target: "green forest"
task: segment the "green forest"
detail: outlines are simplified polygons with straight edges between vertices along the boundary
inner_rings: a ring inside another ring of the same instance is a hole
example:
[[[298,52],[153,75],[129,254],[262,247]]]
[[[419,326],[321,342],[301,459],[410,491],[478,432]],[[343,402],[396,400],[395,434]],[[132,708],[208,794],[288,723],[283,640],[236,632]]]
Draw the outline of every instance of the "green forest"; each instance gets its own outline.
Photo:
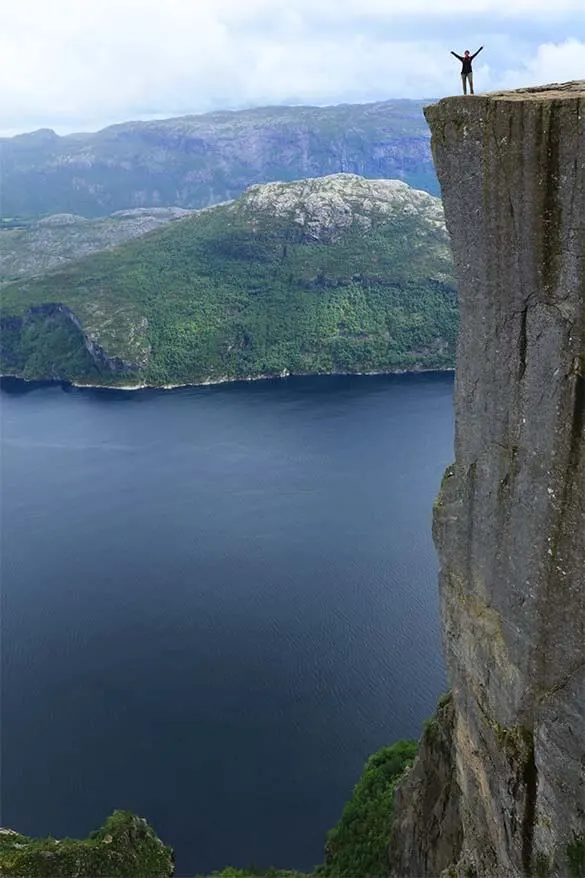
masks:
[[[351,222],[333,223],[317,232],[295,220],[294,212],[263,209],[245,195],[237,202],[207,210],[110,250],[94,254],[36,279],[3,287],[1,373],[32,379],[56,379],[90,384],[163,386],[286,374],[442,369],[453,366],[458,319],[450,253],[444,226],[406,202],[391,212],[354,202],[355,214]]]

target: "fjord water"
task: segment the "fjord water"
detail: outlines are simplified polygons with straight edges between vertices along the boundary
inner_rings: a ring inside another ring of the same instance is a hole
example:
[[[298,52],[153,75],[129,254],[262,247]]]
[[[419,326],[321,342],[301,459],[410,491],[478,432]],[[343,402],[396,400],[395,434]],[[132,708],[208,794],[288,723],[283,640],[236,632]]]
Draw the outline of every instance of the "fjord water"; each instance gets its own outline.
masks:
[[[175,847],[178,875],[191,875],[228,864],[308,868],[321,860],[325,830],[335,823],[367,756],[382,745],[417,734],[445,686],[439,638],[436,562],[431,540],[431,509],[444,467],[452,460],[452,376],[426,375],[303,378],[161,392],[63,391],[59,386],[23,391],[21,384],[2,394],[2,824],[30,834],[84,836],[115,808],[128,808],[148,818],[165,841]]]

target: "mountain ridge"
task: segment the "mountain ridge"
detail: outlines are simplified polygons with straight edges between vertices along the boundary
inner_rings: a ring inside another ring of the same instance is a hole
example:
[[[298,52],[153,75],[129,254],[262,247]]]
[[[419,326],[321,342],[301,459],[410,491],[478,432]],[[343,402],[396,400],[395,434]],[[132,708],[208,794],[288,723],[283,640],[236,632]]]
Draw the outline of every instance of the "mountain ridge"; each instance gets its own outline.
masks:
[[[77,133],[60,136],[47,129],[0,140],[0,154],[3,172],[3,214],[7,217],[36,217],[51,213],[76,213],[90,218],[130,207],[172,206],[197,208],[238,197],[249,185],[277,180],[288,181],[346,171],[373,178],[399,178],[412,185],[438,195],[438,186],[430,152],[430,136],[422,112],[423,102],[401,100],[362,104],[345,104],[327,107],[295,106],[266,107],[116,124],[92,133]]]
[[[433,536],[440,563],[439,590],[447,673],[452,689],[452,710],[437,715],[433,737],[421,744],[418,759],[397,794],[390,857],[392,878],[419,876],[450,878],[525,876],[583,878],[585,869],[585,353],[585,80],[506,92],[447,98],[427,109],[460,295],[461,330],[458,337],[455,391],[455,462],[446,470],[433,512]]]

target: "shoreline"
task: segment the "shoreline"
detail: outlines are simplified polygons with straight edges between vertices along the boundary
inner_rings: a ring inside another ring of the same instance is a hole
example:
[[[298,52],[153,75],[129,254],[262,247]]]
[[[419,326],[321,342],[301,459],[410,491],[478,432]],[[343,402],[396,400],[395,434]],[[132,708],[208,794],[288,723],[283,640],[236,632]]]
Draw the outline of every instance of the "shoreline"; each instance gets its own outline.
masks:
[[[335,371],[331,372],[289,372],[285,370],[278,374],[263,374],[252,376],[210,378],[203,381],[161,385],[151,384],[118,385],[104,384],[88,384],[62,379],[39,378],[29,379],[14,375],[0,375],[0,380],[9,379],[31,385],[40,384],[73,388],[77,390],[101,390],[125,392],[132,392],[148,390],[169,391],[191,388],[263,381],[307,377],[339,377],[348,376],[364,377],[373,376],[439,373],[455,373],[455,367],[402,369],[358,372]]]

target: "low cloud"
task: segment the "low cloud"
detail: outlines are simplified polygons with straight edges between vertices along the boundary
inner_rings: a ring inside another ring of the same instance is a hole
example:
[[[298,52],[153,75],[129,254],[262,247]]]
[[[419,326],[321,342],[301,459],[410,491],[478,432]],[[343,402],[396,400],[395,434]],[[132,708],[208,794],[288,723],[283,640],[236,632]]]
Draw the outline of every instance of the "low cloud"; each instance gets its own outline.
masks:
[[[534,84],[561,82],[585,78],[585,42],[580,42],[574,39],[570,39],[560,44],[546,43],[539,46],[534,54],[528,58],[520,69],[505,70],[498,76],[499,86],[506,88],[514,88]]]

